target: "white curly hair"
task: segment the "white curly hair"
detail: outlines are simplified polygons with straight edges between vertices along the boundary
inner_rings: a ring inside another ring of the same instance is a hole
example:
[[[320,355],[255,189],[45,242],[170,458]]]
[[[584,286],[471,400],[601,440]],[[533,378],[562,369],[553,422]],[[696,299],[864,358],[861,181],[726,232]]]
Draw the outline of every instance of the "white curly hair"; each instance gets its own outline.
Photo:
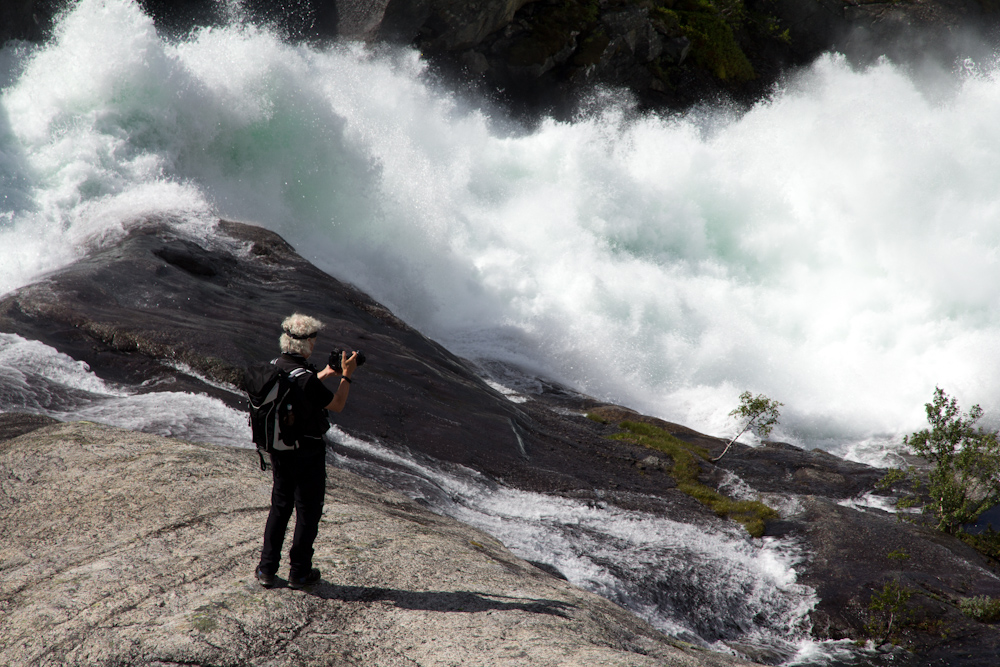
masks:
[[[311,352],[310,340],[314,340],[318,332],[324,328],[323,322],[313,317],[299,313],[295,313],[285,319],[282,323],[282,333],[279,339],[280,348],[282,353],[306,356]]]

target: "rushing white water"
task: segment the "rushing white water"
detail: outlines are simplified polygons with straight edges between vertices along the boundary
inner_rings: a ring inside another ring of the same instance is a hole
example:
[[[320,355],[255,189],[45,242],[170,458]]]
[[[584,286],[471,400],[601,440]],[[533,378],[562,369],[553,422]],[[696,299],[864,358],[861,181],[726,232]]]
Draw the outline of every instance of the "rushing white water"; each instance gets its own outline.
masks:
[[[603,502],[591,503],[521,491],[501,486],[460,465],[445,466],[356,439],[335,428],[331,434],[339,449],[354,456],[336,456],[339,465],[379,479],[437,510],[492,534],[524,559],[553,567],[573,583],[621,604],[663,631],[681,639],[717,649],[731,651],[727,642],[764,648],[790,665],[801,659],[810,665],[849,652],[835,643],[824,644],[808,641],[808,613],[815,603],[814,591],[797,583],[794,567],[803,556],[795,542],[770,538],[750,541],[740,527],[722,521],[715,527],[695,526],[640,512],[622,510]]]
[[[169,391],[163,386],[155,387],[156,391],[147,393],[152,387],[128,388],[108,384],[93,374],[85,363],[77,361],[41,343],[10,334],[0,334],[0,411],[21,411],[48,415],[64,421],[86,420],[183,439],[246,447],[250,441],[250,432],[245,415],[235,411],[216,398],[184,392]],[[148,383],[169,382],[170,378],[154,379]]]
[[[113,237],[130,219],[151,212],[170,212],[199,236],[211,236],[213,215],[245,220],[276,229],[319,266],[365,289],[415,326],[466,356],[504,360],[553,377],[591,394],[722,436],[734,427],[727,416],[744,388],[784,402],[777,438],[874,461],[923,421],[922,407],[938,384],[967,404],[977,402],[997,413],[1000,312],[997,307],[1000,151],[1000,81],[992,67],[962,69],[928,84],[889,63],[854,71],[841,57],[826,56],[746,114],[708,108],[679,117],[638,116],[610,103],[591,117],[518,131],[494,112],[472,109],[423,81],[424,65],[414,52],[375,55],[356,45],[316,50],[243,25],[195,32],[182,40],[165,40],[135,4],[124,0],[81,0],[45,45],[7,44],[0,56],[0,292],[15,288],[77,257],[89,239]]]
[[[504,362],[559,380],[581,391],[717,435],[732,432],[727,415],[745,388],[785,403],[776,437],[872,462],[886,461],[903,434],[919,427],[935,385],[995,416],[1000,410],[997,294],[1000,199],[1000,77],[994,64],[970,65],[927,79],[888,62],[857,70],[836,54],[823,57],[748,112],[706,107],[681,116],[637,115],[625,104],[606,101],[587,117],[522,129],[491,109],[476,109],[426,81],[424,63],[410,51],[372,53],[359,45],[291,46],[268,32],[238,23],[165,40],[133,1],[79,0],[46,45],[8,44],[0,52],[0,295],[28,283],[120,233],[129,221],[151,213],[168,214],[196,238],[212,240],[216,217],[244,220],[277,230],[319,267],[366,290],[414,326],[466,357]],[[667,631],[713,645],[722,640],[772,646],[791,662],[820,663],[831,649],[806,641],[802,625],[813,594],[795,583],[796,546],[778,541],[751,543],[725,530],[700,532],[664,519],[581,505],[490,486],[466,472],[444,472],[342,435],[340,444],[405,475],[414,498],[442,488],[432,506],[496,534],[520,555],[555,566],[573,581],[619,601]],[[109,386],[72,359],[19,336],[0,335],[0,409],[26,409],[68,419],[90,419],[184,438],[242,445],[248,440],[244,418],[215,399],[176,392]],[[691,593],[705,609],[680,601],[678,591]],[[672,562],[670,583],[655,568]]]

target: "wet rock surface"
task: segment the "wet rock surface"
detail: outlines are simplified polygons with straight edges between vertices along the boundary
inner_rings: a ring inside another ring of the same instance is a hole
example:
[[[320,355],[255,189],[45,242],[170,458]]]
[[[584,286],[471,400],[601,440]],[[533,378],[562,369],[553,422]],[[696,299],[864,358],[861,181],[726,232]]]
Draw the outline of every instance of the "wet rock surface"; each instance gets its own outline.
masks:
[[[896,619],[903,624],[902,634],[907,656],[896,656],[894,664],[935,665],[995,665],[1000,643],[1000,634],[993,625],[976,622],[958,611],[959,600],[979,596],[1000,597],[1000,582],[997,565],[958,540],[927,526],[919,515],[910,515],[906,521],[879,510],[858,511],[818,497],[805,497],[800,512],[793,519],[796,533],[807,539],[813,555],[801,581],[815,587],[821,602],[812,615],[818,636],[841,638],[858,636],[856,631],[880,617],[869,608],[872,595],[883,591],[887,582],[896,582],[913,592],[909,602],[903,606],[906,616]]]
[[[399,495],[337,468],[329,468],[326,503],[313,563],[323,571],[321,582],[307,592],[288,589],[281,570],[276,588],[263,590],[253,577],[270,493],[269,478],[255,469],[252,451],[189,443],[87,423],[49,425],[0,443],[0,665],[387,665],[607,665],[713,667],[748,664],[730,657],[678,645],[609,601],[580,590],[513,556],[493,538],[429,511]]]
[[[481,380],[482,369],[458,358],[403,323],[370,297],[314,268],[277,235],[250,225],[219,221],[220,236],[210,242],[192,240],[161,219],[147,219],[70,266],[0,299],[0,331],[38,340],[88,364],[102,378],[148,392],[167,390],[206,393],[244,410],[243,401],[233,385],[243,365],[276,356],[279,321],[295,309],[314,314],[327,323],[316,354],[341,346],[363,349],[369,357],[352,386],[349,408],[335,419],[347,433],[439,462],[460,463],[512,487],[614,505],[712,528],[726,521],[678,488],[667,453],[612,439],[622,421],[648,422],[718,457],[728,441],[616,406],[605,405],[540,378],[516,404]],[[967,619],[958,608],[962,597],[999,596],[997,565],[955,539],[926,527],[918,515],[900,516],[869,506],[867,498],[884,471],[778,442],[751,448],[737,443],[719,462],[701,461],[701,481],[736,499],[760,499],[779,510],[781,517],[766,524],[766,535],[798,542],[807,558],[796,567],[800,580],[818,593],[812,617],[817,638],[869,640],[873,596],[892,580],[912,589],[904,650],[876,653],[869,664],[992,665],[999,635],[996,626]],[[381,586],[374,577],[336,583],[340,598],[374,596],[395,609],[399,595],[371,592]],[[0,422],[0,437],[47,432],[44,417],[5,416]],[[217,572],[238,570],[243,581],[257,546],[256,527],[245,534],[238,568],[232,558]],[[139,522],[155,504],[134,505],[128,486],[105,488]],[[235,598],[197,598],[206,615],[245,602],[243,591]],[[57,543],[26,552],[67,559],[77,547],[67,542],[67,555]],[[158,584],[165,591],[188,580],[175,569]],[[253,469],[250,452],[228,452],[222,457],[239,457],[247,472]],[[267,490],[251,511],[261,525]],[[72,474],[84,480],[91,472],[78,466]],[[476,595],[462,602],[493,605]],[[19,484],[18,476],[4,473],[0,479]],[[68,464],[49,458],[51,465],[68,470]],[[280,607],[274,614],[291,614],[290,608]]]
[[[199,391],[217,397],[236,408],[245,409],[245,401],[236,389],[242,367],[277,356],[281,320],[296,310],[311,314],[328,323],[316,349],[319,362],[335,347],[364,350],[368,360],[351,387],[350,409],[337,416],[336,422],[353,435],[420,452],[438,459],[467,465],[527,489],[546,491],[592,487],[606,476],[601,467],[617,468],[623,481],[631,479],[632,461],[641,448],[609,442],[597,426],[584,418],[564,419],[542,406],[513,403],[485,383],[469,366],[403,323],[363,293],[324,274],[296,254],[280,237],[257,227],[221,221],[220,228],[231,239],[207,248],[176,233],[164,220],[148,220],[136,225],[121,241],[94,252],[70,266],[0,299],[0,330],[41,341],[87,364],[103,379],[139,387],[139,391]],[[625,483],[626,491],[654,491],[657,484],[639,479]],[[561,403],[584,406],[588,398],[564,398]]]
[[[0,441],[11,439],[32,431],[58,422],[59,421],[47,416],[27,413],[0,413]]]

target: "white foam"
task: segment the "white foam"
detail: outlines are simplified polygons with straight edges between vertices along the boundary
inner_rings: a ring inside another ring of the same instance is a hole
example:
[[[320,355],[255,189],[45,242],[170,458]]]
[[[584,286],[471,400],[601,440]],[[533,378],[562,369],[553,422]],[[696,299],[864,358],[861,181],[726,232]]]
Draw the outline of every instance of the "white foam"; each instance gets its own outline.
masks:
[[[602,502],[594,504],[517,490],[493,483],[470,469],[421,460],[353,437],[335,427],[330,433],[337,444],[361,455],[362,459],[337,457],[338,465],[370,472],[363,460],[378,461],[383,468],[376,474],[432,508],[492,534],[521,558],[554,566],[573,583],[622,604],[662,630],[686,640],[729,651],[721,638],[769,646],[792,657],[799,649],[797,642],[807,642],[808,613],[815,603],[814,591],[797,583],[794,566],[803,558],[796,543],[772,538],[750,540],[740,527],[720,522],[715,528],[686,524],[639,512],[622,510]]]
[[[918,513],[922,512],[922,507],[911,507],[901,508],[896,506],[895,498],[875,494],[870,492],[858,496],[838,501],[839,505],[856,509],[864,509],[871,508],[891,513]]]
[[[64,421],[86,420],[176,438],[241,447],[251,447],[251,437],[246,415],[230,408],[217,398],[184,392],[160,391],[152,393],[137,393],[135,389],[110,384],[97,377],[85,363],[77,361],[44,344],[11,334],[0,334],[0,411],[19,411],[49,415]]]
[[[492,388],[501,394],[510,401],[514,403],[525,403],[528,399],[515,390],[491,379],[485,379],[485,382]]]
[[[995,424],[1000,411],[1000,309],[993,286],[1000,277],[997,176],[1000,148],[1000,82],[991,63],[957,69],[946,86],[925,84],[905,69],[885,62],[856,71],[840,56],[825,56],[745,115],[706,107],[682,117],[640,116],[607,102],[589,117],[519,129],[489,109],[472,109],[426,82],[419,54],[405,50],[375,54],[358,45],[290,45],[266,31],[241,24],[197,31],[179,41],[164,41],[136,3],[125,0],[79,0],[45,46],[6,46],[0,59],[9,82],[0,94],[0,289],[5,292],[79,256],[87,242],[118,234],[129,219],[159,211],[186,222],[192,235],[209,238],[214,215],[257,222],[281,232],[319,266],[365,289],[412,324],[466,357],[497,359],[566,383],[584,392],[720,436],[737,428],[728,416],[745,389],[785,403],[775,438],[878,462],[863,443],[893,443],[924,424],[923,406],[938,384],[966,405],[979,402]]]
[[[8,47],[3,50],[8,58],[16,48],[22,57],[19,76],[0,93],[1,124],[0,129],[0,266],[0,292],[6,292],[77,258],[92,243],[117,238],[129,222],[147,215],[167,216],[191,228],[211,227],[209,208],[200,191],[171,170],[171,161],[177,158],[172,129],[180,109],[197,115],[197,104],[186,93],[194,83],[183,78],[183,70],[176,68],[169,48],[160,41],[150,20],[131,1],[96,2],[81,2],[58,26],[53,43],[43,47]]]
[[[104,423],[118,427],[196,442],[205,442],[242,448],[252,448],[251,434],[246,415],[230,408],[217,398],[183,392],[161,392],[115,397],[63,412],[55,412],[51,415],[66,421],[84,420]]]
[[[854,640],[843,640],[807,641],[800,642],[795,654],[788,662],[783,663],[783,667],[819,667],[825,665],[847,665],[858,664],[859,660],[876,655],[872,647],[859,647]]]

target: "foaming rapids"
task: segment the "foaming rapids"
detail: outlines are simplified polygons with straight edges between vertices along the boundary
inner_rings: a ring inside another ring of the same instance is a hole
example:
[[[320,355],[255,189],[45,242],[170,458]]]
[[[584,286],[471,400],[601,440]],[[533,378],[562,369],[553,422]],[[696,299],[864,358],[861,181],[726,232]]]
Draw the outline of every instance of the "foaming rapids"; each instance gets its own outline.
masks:
[[[463,466],[424,459],[352,437],[335,427],[330,434],[336,445],[334,459],[339,466],[379,480],[431,508],[493,535],[520,557],[558,573],[572,583],[620,604],[667,634],[707,648],[746,655],[770,664],[824,664],[836,659],[850,662],[856,650],[839,642],[816,642],[810,639],[808,613],[816,602],[814,590],[797,583],[794,567],[803,557],[795,541],[771,538],[750,540],[742,529],[721,521],[714,527],[696,526],[641,512],[623,510],[604,502],[587,502],[506,488]]]
[[[220,216],[273,228],[320,268],[363,289],[413,326],[484,367],[552,378],[585,393],[720,436],[734,432],[728,415],[745,389],[784,403],[775,438],[873,463],[893,463],[902,435],[922,426],[924,405],[938,384],[966,406],[979,402],[994,426],[1000,409],[1000,309],[997,300],[1000,194],[1000,81],[995,63],[969,63],[929,80],[886,61],[860,70],[833,54],[794,74],[769,99],[745,111],[710,105],[681,115],[640,114],[612,95],[576,120],[521,127],[491,108],[473,106],[431,82],[416,52],[340,44],[322,48],[293,44],[233,16],[233,24],[166,39],[134,1],[78,0],[45,45],[10,43],[0,49],[0,295],[36,280],[123,234],[133,220],[153,215],[174,221],[190,238],[212,243]],[[787,664],[825,662],[840,649],[807,641],[805,622],[814,594],[796,582],[797,546],[782,540],[750,541],[723,525],[700,530],[667,519],[506,489],[463,469],[442,466],[337,433],[341,464],[386,482],[438,510],[491,532],[515,552],[623,605],[669,633],[712,648],[740,651],[748,644]],[[142,388],[105,383],[79,362],[18,335],[0,334],[0,407],[101,422],[193,440],[243,446],[250,440],[244,417],[214,398],[177,391],[154,377]]]
[[[997,413],[1000,310],[997,306],[998,192],[1000,85],[993,65],[968,65],[930,84],[887,62],[859,70],[832,54],[792,77],[766,101],[741,114],[710,106],[679,116],[640,115],[610,101],[579,120],[518,128],[493,110],[471,107],[426,81],[425,65],[413,51],[372,52],[359,45],[292,46],[267,31],[239,23],[166,40],[133,1],[81,0],[63,17],[52,39],[44,45],[7,44],[0,57],[0,291],[9,291],[77,258],[89,245],[115,238],[133,218],[157,212],[183,222],[194,237],[210,238],[218,215],[258,223],[280,232],[321,268],[368,291],[416,327],[469,358],[500,361],[564,382],[584,392],[721,436],[734,430],[728,416],[742,390],[761,392],[785,404],[777,438],[878,463],[923,421],[922,407],[938,384],[966,405],[979,402],[989,415]]]
[[[165,436],[242,447],[251,441],[246,416],[231,409],[219,399],[197,394],[169,391],[169,378],[159,379],[168,386],[123,387],[105,382],[92,373],[87,365],[36,341],[28,340],[16,335],[0,333],[0,412],[17,411],[48,415],[64,421],[92,421]],[[147,384],[155,385],[158,379],[151,379]]]

